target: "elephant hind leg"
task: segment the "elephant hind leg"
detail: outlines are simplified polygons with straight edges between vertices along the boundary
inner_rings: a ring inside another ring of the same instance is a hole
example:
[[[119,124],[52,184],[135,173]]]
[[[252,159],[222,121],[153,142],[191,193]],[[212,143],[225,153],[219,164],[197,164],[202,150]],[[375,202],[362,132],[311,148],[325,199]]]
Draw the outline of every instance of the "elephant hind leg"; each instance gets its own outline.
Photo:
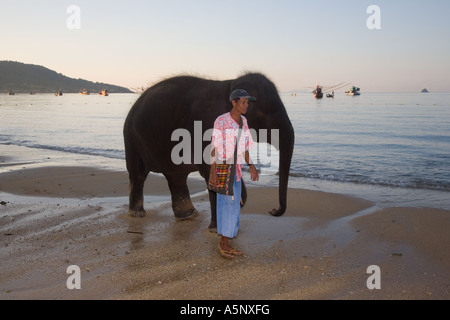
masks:
[[[144,197],[143,193],[144,185],[146,178],[148,174],[144,175],[130,176],[129,197],[129,210],[128,212],[129,216],[138,218],[145,217],[146,213],[144,206]]]
[[[140,218],[145,216],[146,212],[144,208],[144,185],[148,175],[149,171],[144,165],[141,159],[138,155],[138,153],[134,151],[133,145],[128,144],[126,150],[127,169],[129,173],[129,210],[128,212],[129,216]]]
[[[171,193],[172,203],[172,208],[175,216],[177,220],[183,220],[187,219],[192,218],[198,215],[198,211],[194,207],[191,201],[189,190],[187,184],[187,178],[188,174],[182,173],[178,173],[176,174],[164,174],[168,182],[168,185]]]
[[[217,195],[214,191],[208,190],[210,206],[211,206],[211,217],[210,224],[208,228],[211,232],[216,231],[217,227],[217,218],[216,213],[217,199]],[[210,166],[204,166],[199,166],[199,172],[204,179],[205,179],[206,185],[208,184],[210,172]]]

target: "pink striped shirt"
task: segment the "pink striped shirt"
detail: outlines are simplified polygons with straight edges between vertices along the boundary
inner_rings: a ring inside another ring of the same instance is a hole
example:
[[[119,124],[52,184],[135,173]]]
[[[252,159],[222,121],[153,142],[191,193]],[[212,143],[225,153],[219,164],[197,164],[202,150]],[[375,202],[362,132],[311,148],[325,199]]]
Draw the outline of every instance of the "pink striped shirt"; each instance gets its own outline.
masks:
[[[232,118],[229,112],[218,117],[215,122],[211,142],[216,150],[216,156],[219,161],[225,161],[229,162],[234,156],[234,151],[239,128],[239,124]],[[244,116],[241,116],[243,122],[242,131],[239,143],[237,158],[236,173],[238,182],[242,177],[242,167],[245,163],[245,151],[248,151],[254,144],[248,125],[247,120]]]

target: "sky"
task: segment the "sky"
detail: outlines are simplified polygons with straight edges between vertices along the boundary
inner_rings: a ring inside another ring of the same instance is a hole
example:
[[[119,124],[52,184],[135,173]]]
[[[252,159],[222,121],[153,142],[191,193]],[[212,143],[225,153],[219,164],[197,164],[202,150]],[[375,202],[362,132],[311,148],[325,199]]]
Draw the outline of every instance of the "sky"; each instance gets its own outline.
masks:
[[[417,92],[427,87],[431,92],[450,92],[450,0],[388,0],[325,0],[321,1],[215,0],[129,0],[125,1],[107,0],[60,0],[46,1],[0,0],[0,60],[9,60],[41,65],[70,77],[114,84],[130,88],[147,87],[167,77],[186,73],[218,80],[234,79],[246,71],[262,72],[274,82],[279,91],[308,90],[318,84],[329,86],[344,82],[359,86],[363,92]],[[379,8],[379,12],[367,10],[374,5]]]

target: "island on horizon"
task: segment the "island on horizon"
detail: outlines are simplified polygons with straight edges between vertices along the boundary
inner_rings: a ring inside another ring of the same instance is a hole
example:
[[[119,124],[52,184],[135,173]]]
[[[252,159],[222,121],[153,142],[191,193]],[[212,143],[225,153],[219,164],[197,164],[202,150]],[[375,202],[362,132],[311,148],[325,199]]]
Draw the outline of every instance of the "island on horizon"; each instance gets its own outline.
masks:
[[[109,93],[134,93],[130,89],[112,84],[95,82],[90,81],[83,79],[77,79],[71,78],[42,66],[12,61],[0,61],[0,93],[54,93],[60,91],[64,93],[78,93],[82,90],[86,90],[92,92],[101,92],[106,89]]]

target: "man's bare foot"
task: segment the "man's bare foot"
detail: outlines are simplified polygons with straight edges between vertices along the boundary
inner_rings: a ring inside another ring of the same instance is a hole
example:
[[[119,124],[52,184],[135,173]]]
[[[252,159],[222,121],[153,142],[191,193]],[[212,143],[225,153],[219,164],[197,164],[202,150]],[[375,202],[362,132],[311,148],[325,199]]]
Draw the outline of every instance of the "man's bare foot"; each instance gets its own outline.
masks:
[[[231,247],[228,243],[228,238],[222,236],[220,242],[218,246],[219,252],[221,255],[227,258],[229,258],[235,256],[242,256],[243,254],[243,252],[237,250]]]

